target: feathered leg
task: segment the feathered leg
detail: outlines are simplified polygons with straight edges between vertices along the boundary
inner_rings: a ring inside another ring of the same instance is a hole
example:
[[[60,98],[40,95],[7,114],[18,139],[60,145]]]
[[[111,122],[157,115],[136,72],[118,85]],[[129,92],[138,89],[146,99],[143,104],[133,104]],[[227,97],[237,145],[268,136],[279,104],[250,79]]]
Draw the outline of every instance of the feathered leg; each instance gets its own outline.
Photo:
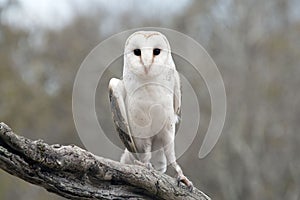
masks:
[[[173,138],[169,138],[171,139],[167,141],[172,141],[165,146],[164,147],[165,154],[168,162],[171,163],[172,166],[175,170],[177,174],[177,182],[179,187],[180,182],[184,183],[188,188],[191,191],[193,191],[193,183],[184,175],[182,170],[178,163],[176,161],[175,151],[174,144],[174,140]]]

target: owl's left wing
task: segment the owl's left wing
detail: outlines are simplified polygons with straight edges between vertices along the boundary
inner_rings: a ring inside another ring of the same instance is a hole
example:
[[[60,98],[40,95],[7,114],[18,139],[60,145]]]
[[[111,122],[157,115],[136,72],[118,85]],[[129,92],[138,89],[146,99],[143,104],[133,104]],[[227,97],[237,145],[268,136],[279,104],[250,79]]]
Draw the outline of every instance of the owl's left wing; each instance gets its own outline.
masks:
[[[175,81],[174,88],[173,100],[174,106],[174,112],[177,116],[176,123],[176,133],[179,128],[181,115],[181,89],[180,78],[179,74],[175,69],[174,77]]]
[[[113,115],[113,119],[120,138],[125,146],[129,151],[133,153],[137,153],[137,150],[133,139],[131,134],[127,116],[126,112],[125,101],[126,92],[124,86],[123,81],[115,78],[112,78],[109,83],[109,97],[111,106],[111,110]]]

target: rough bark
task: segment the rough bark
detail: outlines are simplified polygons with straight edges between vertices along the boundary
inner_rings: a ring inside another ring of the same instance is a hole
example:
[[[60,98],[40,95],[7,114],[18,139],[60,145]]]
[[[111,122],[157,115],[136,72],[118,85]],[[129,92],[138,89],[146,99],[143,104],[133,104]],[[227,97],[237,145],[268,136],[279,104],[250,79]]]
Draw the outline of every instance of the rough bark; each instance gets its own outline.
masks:
[[[71,199],[189,199],[206,200],[210,198],[196,188],[191,192],[183,185],[177,186],[176,180],[165,174],[160,174],[154,170],[149,170],[141,166],[124,165],[118,162],[103,158],[95,155],[74,145],[63,146],[58,144],[49,145],[40,140],[35,141],[16,135],[5,123],[0,123],[0,167],[7,172],[26,181],[40,186],[63,197]]]

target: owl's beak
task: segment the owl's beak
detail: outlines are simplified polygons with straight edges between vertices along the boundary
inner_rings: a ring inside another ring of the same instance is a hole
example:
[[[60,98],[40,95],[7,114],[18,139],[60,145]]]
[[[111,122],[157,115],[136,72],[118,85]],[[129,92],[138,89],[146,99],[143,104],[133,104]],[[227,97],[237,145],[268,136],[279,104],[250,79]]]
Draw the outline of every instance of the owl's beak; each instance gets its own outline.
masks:
[[[142,53],[142,58],[141,56],[142,64],[143,64],[145,73],[148,74],[149,70],[150,70],[153,60],[152,50],[144,50]]]
[[[151,67],[151,64],[147,66],[145,64],[144,66],[144,70],[147,75]]]

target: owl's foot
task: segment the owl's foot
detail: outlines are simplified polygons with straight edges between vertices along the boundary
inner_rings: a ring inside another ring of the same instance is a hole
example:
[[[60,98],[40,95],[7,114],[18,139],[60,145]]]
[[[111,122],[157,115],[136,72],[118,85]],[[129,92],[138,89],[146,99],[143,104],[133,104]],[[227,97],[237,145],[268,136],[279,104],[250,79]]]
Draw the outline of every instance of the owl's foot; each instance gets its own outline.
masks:
[[[149,170],[150,170],[154,169],[151,163],[150,162],[144,163],[138,160],[134,160],[134,164],[137,165],[145,167]]]
[[[177,178],[177,183],[179,187],[180,183],[181,183],[185,184],[190,192],[194,191],[193,190],[193,184],[190,180],[189,181],[187,177],[182,174],[183,175],[178,175]]]

